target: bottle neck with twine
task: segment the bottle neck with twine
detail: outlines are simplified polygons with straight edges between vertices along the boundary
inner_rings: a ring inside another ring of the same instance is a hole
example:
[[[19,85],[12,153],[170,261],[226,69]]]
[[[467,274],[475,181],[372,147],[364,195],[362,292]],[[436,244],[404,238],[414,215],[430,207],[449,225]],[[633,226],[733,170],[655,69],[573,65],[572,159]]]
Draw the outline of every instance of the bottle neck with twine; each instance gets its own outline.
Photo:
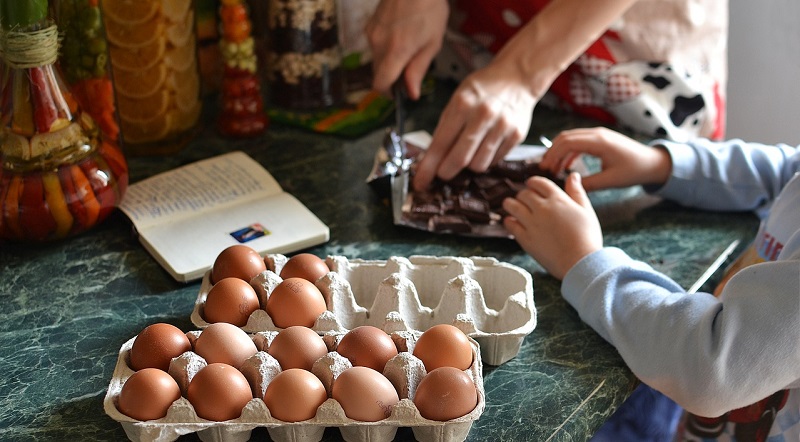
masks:
[[[25,161],[34,160],[50,163],[59,163],[76,154],[83,155],[87,149],[75,151],[75,145],[87,145],[88,139],[80,125],[72,123],[72,115],[66,101],[59,95],[43,94],[49,98],[49,106],[39,106],[50,111],[47,117],[51,119],[43,130],[40,126],[33,135],[20,134],[4,129],[0,135],[0,148],[6,168],[12,168],[11,163],[23,162],[12,167],[23,169],[30,166]],[[10,29],[0,29],[0,58],[7,67],[19,71],[31,71],[27,76],[33,81],[33,71],[40,71],[37,76],[40,89],[49,83],[43,76],[54,75],[54,71],[48,74],[47,71],[57,62],[60,39],[57,25],[51,20],[44,20],[41,26],[30,26],[23,28],[15,26]],[[37,119],[36,115],[40,110],[29,109],[31,116],[28,122]]]
[[[58,59],[59,39],[58,28],[54,23],[48,22],[45,27],[38,29],[21,31],[17,29],[5,30],[0,30],[0,57],[10,68],[25,69],[54,64]]]

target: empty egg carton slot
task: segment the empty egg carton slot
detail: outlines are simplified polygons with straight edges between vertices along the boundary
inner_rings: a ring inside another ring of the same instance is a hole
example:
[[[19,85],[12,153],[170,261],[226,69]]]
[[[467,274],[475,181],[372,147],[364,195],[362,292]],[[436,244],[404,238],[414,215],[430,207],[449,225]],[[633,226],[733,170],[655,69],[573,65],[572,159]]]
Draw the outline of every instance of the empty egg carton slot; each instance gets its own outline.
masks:
[[[314,283],[326,299],[327,310],[318,317],[312,328],[319,333],[352,329],[361,325],[372,325],[390,332],[399,331],[425,330],[436,324],[456,324],[480,344],[483,362],[490,365],[499,365],[514,357],[519,351],[524,337],[535,329],[537,317],[533,297],[532,277],[524,269],[487,257],[438,257],[428,256],[392,257],[387,260],[371,260],[351,259],[341,256],[328,256],[325,261],[331,271]],[[283,254],[266,255],[267,269],[249,282],[256,290],[264,307],[271,291],[283,280],[278,276],[287,259]],[[204,278],[191,318],[194,325],[201,328],[209,325],[203,314],[205,299],[212,286],[208,272]],[[248,332],[279,330],[263,308],[252,313],[243,329]]]

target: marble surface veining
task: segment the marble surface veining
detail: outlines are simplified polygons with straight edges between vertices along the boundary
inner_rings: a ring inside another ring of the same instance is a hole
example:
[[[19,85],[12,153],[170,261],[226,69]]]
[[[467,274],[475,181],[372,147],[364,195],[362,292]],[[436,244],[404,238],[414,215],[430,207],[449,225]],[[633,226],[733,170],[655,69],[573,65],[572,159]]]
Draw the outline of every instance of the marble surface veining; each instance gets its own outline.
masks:
[[[166,158],[129,158],[132,182],[183,164],[232,150],[243,150],[264,165],[287,191],[297,196],[331,228],[331,241],[309,250],[319,256],[334,255],[370,259],[415,255],[491,256],[529,270],[533,277],[538,326],[524,341],[518,356],[499,367],[483,366],[487,408],[469,432],[468,441],[585,441],[630,393],[637,382],[614,349],[587,327],[559,295],[559,284],[511,240],[481,239],[432,234],[393,226],[389,201],[381,198],[364,182],[371,168],[373,155],[383,136],[382,129],[356,139],[330,137],[274,125],[263,136],[248,140],[226,140],[218,137],[212,124],[205,124],[189,146],[178,155]],[[53,440],[127,440],[123,428],[104,413],[102,404],[121,345],[150,323],[169,322],[186,331],[194,328],[189,319],[200,283],[177,284],[139,244],[126,217],[117,210],[106,222],[86,234],[61,242],[40,245],[0,244],[0,441]],[[606,244],[620,247],[689,287],[734,239],[750,240],[758,224],[753,214],[693,212],[642,194],[639,188],[593,193],[592,197],[604,228]],[[432,131],[449,89],[441,88],[412,107],[409,128]],[[554,135],[561,129],[595,123],[546,109],[537,111],[530,138]],[[413,440],[413,434],[408,427],[399,429],[396,440]],[[341,440],[337,428],[327,428],[323,440]],[[264,428],[253,431],[251,440],[269,440]],[[212,102],[205,110],[205,122],[213,122],[215,107]],[[195,433],[180,440],[198,440]]]

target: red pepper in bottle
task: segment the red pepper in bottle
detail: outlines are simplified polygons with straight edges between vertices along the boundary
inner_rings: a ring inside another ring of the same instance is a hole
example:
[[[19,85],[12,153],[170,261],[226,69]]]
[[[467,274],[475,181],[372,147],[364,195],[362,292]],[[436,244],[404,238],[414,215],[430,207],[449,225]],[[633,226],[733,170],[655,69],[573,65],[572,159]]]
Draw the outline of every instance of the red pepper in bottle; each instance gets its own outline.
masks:
[[[31,89],[31,97],[33,105],[33,114],[36,131],[41,133],[50,132],[51,128],[58,119],[58,111],[53,100],[50,88],[43,68],[39,67],[34,67],[29,69],[29,74]]]
[[[64,197],[66,205],[75,222],[74,221],[72,232],[78,231],[84,229],[88,226],[88,214],[86,209],[83,205],[81,200],[75,197],[77,190],[72,178],[71,169],[73,166],[59,168],[58,173],[59,180],[64,193]]]
[[[78,197],[86,211],[86,221],[85,226],[92,226],[98,222],[101,206],[95,195],[90,182],[79,165],[72,165],[69,168],[76,191],[75,195]]]
[[[119,195],[124,195],[127,188],[129,179],[128,166],[120,150],[110,143],[103,141],[101,144],[99,151],[102,157],[108,165],[116,181]]]
[[[20,211],[19,216],[20,223],[26,236],[38,241],[46,240],[56,228],[56,223],[51,214],[45,198],[41,172],[25,175],[21,196],[20,205],[25,209]]]
[[[102,220],[109,215],[114,208],[116,203],[115,186],[113,182],[113,178],[101,170],[97,163],[97,158],[93,159],[88,158],[81,162],[79,166],[83,171],[89,182],[96,198],[100,206],[99,216]]]
[[[15,175],[8,180],[8,190],[3,201],[3,213],[5,229],[4,236],[12,238],[20,238],[24,236],[19,220],[19,203],[21,198],[23,177],[19,175]]]

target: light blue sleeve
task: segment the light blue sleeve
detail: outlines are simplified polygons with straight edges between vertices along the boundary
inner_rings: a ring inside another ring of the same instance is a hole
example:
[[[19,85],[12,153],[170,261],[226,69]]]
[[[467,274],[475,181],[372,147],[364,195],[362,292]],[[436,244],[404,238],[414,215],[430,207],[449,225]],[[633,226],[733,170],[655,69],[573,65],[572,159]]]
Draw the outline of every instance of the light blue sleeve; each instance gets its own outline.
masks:
[[[586,256],[566,274],[561,287],[563,296],[578,312],[583,320],[616,348],[633,372],[644,382],[667,395],[690,412],[704,416],[717,416],[729,410],[748,405],[784,388],[800,388],[800,229],[794,229],[776,260],[753,265],[740,270],[727,282],[719,299],[708,293],[687,294],[683,288],[645,263],[633,259],[620,249],[608,247]],[[689,144],[658,142],[670,152],[673,162],[672,176],[662,188],[650,190],[688,206],[721,210],[767,210],[784,187],[790,192],[781,196],[782,204],[797,204],[798,181],[790,182],[800,167],[800,157],[793,147],[749,144],[738,141],[723,143],[697,141]],[[780,210],[776,212],[792,218],[796,212]],[[795,219],[787,219],[789,226],[798,225]]]
[[[617,349],[629,367],[642,381],[665,394],[690,412],[705,416],[717,416],[727,411],[750,404],[780,389],[800,387],[800,233],[787,246],[781,260],[754,265],[739,272],[727,284],[721,300],[708,293],[688,294],[673,281],[644,263],[632,259],[620,249],[606,248],[587,256],[568,272],[562,284],[562,292],[565,298],[578,312],[583,320]],[[769,295],[764,294],[765,287],[769,287]]]
[[[687,143],[678,143],[662,140],[650,143],[664,147],[669,151],[673,166],[671,177],[662,188],[645,188],[649,191],[686,206],[710,210],[733,211],[755,211],[763,217],[773,201],[793,175],[800,170],[800,152],[797,148],[786,145],[769,145],[733,140],[722,142],[715,142],[704,139],[700,139]]]

